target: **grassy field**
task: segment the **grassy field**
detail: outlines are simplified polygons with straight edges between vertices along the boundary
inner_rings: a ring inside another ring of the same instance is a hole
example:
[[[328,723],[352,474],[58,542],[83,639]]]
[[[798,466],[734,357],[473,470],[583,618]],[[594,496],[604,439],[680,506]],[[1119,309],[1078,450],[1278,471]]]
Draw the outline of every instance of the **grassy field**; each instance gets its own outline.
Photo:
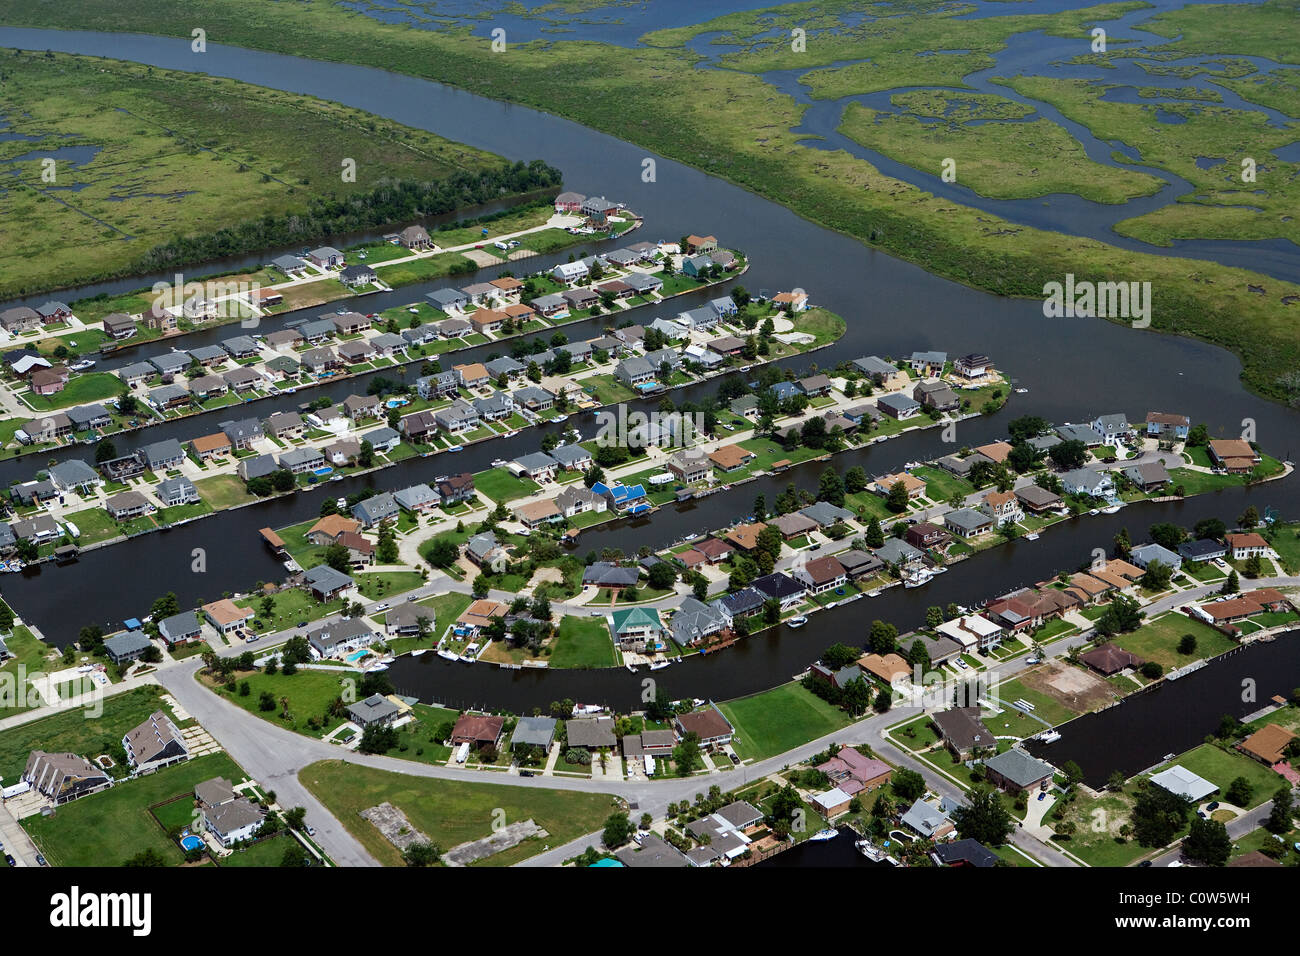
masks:
[[[475,479],[475,489],[495,502],[506,502],[535,493],[540,487],[537,483],[525,477],[516,477],[503,468],[495,468],[476,474]]]
[[[115,867],[143,850],[152,849],[174,864],[183,863],[183,853],[149,811],[149,807],[176,796],[192,792],[195,785],[218,775],[239,783],[247,776],[225,753],[199,757],[117,785],[112,788],[62,806],[51,817],[31,816],[22,821],[24,827],[53,866]]]
[[[304,212],[312,196],[369,193],[384,179],[438,180],[458,170],[501,166],[497,157],[333,103],[220,79],[85,57],[28,54],[5,57],[5,81],[0,87],[0,112],[12,125],[10,131],[37,138],[0,143],[0,161],[47,149],[55,156],[56,194],[43,179],[39,155],[16,163],[0,206],[4,220],[40,223],[42,227],[18,231],[0,259],[0,295],[7,296],[139,271],[153,244],[192,232],[200,221],[205,230],[232,228],[261,217]],[[343,181],[342,159],[355,160],[354,182]]]
[[[550,659],[550,667],[555,668],[593,668],[618,666],[619,659],[604,618],[581,617],[566,615],[561,620]]]
[[[530,839],[507,851],[493,855],[478,865],[509,866],[538,853],[545,843],[554,847],[600,828],[613,808],[613,799],[605,795],[420,778],[358,767],[333,760],[309,765],[300,774],[301,781],[383,865],[402,865],[399,851],[358,813],[386,801],[401,809],[415,827],[445,852],[458,844],[491,834],[496,810],[503,812],[506,823],[532,819],[550,834],[544,839]]]
[[[1222,800],[1223,793],[1237,777],[1244,777],[1252,784],[1253,792],[1251,802],[1245,809],[1250,809],[1270,799],[1284,781],[1282,777],[1261,763],[1239,753],[1229,753],[1212,744],[1203,744],[1158,769],[1162,770],[1175,765],[1179,765],[1218,786],[1220,791],[1216,798]]]
[[[1236,646],[1234,642],[1208,625],[1181,615],[1170,613],[1145,624],[1131,633],[1118,636],[1113,643],[1144,659],[1158,661],[1166,670],[1188,664],[1198,659],[1216,656]],[[1184,634],[1192,634],[1196,639],[1196,650],[1190,655],[1178,654],[1177,647]]]
[[[851,721],[847,714],[792,682],[759,694],[719,704],[719,708],[735,728],[734,747],[742,758],[758,760],[779,754],[848,725]]]
[[[319,738],[347,720],[345,716],[335,716],[329,713],[330,706],[346,689],[344,680],[355,679],[355,675],[331,671],[301,669],[289,677],[281,673],[270,675],[258,671],[240,677],[236,685],[247,682],[251,692],[246,696],[222,690],[221,695],[249,712],[279,726]],[[274,709],[267,711],[261,710],[259,704],[263,692],[270,694],[275,704]],[[288,705],[288,720],[282,716],[286,700]],[[308,724],[313,718],[320,723],[314,728]]]

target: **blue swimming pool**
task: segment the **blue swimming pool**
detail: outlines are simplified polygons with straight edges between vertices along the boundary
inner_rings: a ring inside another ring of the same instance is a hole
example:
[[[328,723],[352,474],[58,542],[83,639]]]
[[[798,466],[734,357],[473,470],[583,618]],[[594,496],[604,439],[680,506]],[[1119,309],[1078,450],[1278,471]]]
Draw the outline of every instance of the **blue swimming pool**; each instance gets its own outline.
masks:
[[[369,655],[370,651],[364,650],[359,650],[346,657],[346,661],[353,663]]]
[[[180,844],[184,850],[189,851],[202,849],[204,846],[204,841],[199,837],[193,834],[184,836],[180,840]]]
[[[314,470],[314,474],[321,476],[330,474],[333,472],[333,468],[330,466],[325,466]]]

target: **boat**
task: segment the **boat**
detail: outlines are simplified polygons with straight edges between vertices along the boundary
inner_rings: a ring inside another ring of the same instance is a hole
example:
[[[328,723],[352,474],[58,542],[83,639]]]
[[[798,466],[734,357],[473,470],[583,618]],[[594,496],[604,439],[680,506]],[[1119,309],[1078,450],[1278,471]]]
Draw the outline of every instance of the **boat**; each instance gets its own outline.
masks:
[[[440,648],[437,651],[438,656],[451,661],[458,660],[459,658],[457,654],[448,650]]]
[[[1018,387],[1015,389],[1015,393],[1020,394],[1026,394],[1028,391],[1028,389],[1024,387]]]
[[[447,451],[452,452],[460,452],[464,449],[462,445],[457,444],[457,445],[448,446]]]
[[[874,845],[870,840],[865,839],[855,841],[855,848],[865,857],[874,862],[883,862],[886,856],[886,854],[884,850]]]
[[[904,581],[905,588],[914,588],[919,587],[929,582],[935,574],[930,569],[922,569],[910,575]]]
[[[807,617],[802,615],[798,615],[785,622],[787,626],[796,629],[803,627],[807,622]]]
[[[1117,513],[1123,505],[1121,504],[1117,503],[1101,509],[1101,513],[1109,515]]]
[[[823,841],[832,839],[838,837],[839,833],[837,829],[827,828],[818,831],[808,838],[811,841]]]
[[[385,671],[388,669],[388,665],[383,663],[379,663],[365,669],[368,672],[374,672]]]
[[[1036,532],[1031,532],[1024,536],[1026,540],[1031,541],[1035,541],[1039,539],[1039,534]]]
[[[491,463],[492,467],[504,467],[506,464],[505,460],[500,458],[496,458]]]
[[[333,481],[342,481],[344,476],[336,473],[328,480]]]
[[[669,666],[672,662],[668,660],[664,660],[653,663],[649,666],[649,670],[653,671],[663,669]]]
[[[1061,734],[1053,729],[1044,733],[1040,736],[1040,740],[1044,743],[1051,743],[1061,739]]]
[[[1091,509],[1089,513],[1090,515],[1095,516],[1099,514],[1100,513],[1099,509]]]
[[[412,657],[420,656],[426,653],[428,649],[422,648],[410,651]]]
[[[337,498],[335,503],[336,507],[342,509],[347,507],[347,502],[344,497]]]
[[[625,666],[628,671],[634,673],[636,672],[636,667],[631,663],[626,663]]]

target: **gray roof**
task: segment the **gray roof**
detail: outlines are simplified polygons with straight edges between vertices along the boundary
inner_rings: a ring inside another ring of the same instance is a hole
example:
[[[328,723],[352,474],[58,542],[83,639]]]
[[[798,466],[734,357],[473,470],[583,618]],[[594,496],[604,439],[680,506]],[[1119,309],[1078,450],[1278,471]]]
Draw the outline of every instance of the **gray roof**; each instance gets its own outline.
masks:
[[[592,461],[592,454],[579,444],[568,444],[554,448],[548,455],[566,467],[571,467],[576,463]]]
[[[174,372],[188,367],[192,358],[184,352],[169,352],[147,359],[159,372]]]
[[[319,449],[310,447],[292,448],[279,456],[279,464],[283,467],[290,467],[308,465],[318,460],[323,460],[323,454]]]
[[[871,375],[891,376],[898,372],[897,368],[892,364],[874,355],[857,358],[852,363],[854,367],[866,374]]]
[[[846,509],[824,501],[819,501],[814,504],[801,510],[800,513],[823,527],[829,526],[839,521],[845,521],[855,518],[854,513]]]
[[[274,455],[267,453],[251,458],[242,459],[241,464],[247,480],[266,476],[279,469]]]
[[[103,645],[111,657],[120,657],[136,653],[148,647],[151,643],[146,635],[141,631],[130,631],[125,633],[112,636],[103,640]]]
[[[548,454],[539,451],[520,456],[514,460],[520,467],[531,472],[554,467],[559,463]]]
[[[165,618],[158,623],[160,633],[166,638],[173,640],[192,634],[201,630],[197,615],[192,609]]]
[[[1024,787],[1034,784],[1044,778],[1052,775],[1053,771],[1051,766],[1018,749],[1013,748],[985,761],[985,767],[995,771],[1003,777],[1019,786]]]
[[[943,518],[944,524],[961,532],[968,532],[975,531],[990,525],[992,520],[990,516],[980,511],[968,508],[962,508],[945,514]]]
[[[922,799],[918,799],[901,818],[902,822],[923,836],[929,837],[940,827],[949,820],[948,815],[938,808],[926,802]]]
[[[322,564],[310,569],[305,573],[304,577],[308,584],[324,592],[336,590],[340,588],[355,585],[353,579],[328,565]]]
[[[557,722],[554,718],[542,716],[534,717],[526,716],[519,718],[511,738],[511,745],[532,745],[544,747],[548,747],[553,739]]]
[[[142,450],[146,465],[150,467],[159,464],[184,458],[184,450],[177,439],[165,439],[164,440],[146,445]]]
[[[920,550],[900,539],[888,538],[880,548],[874,549],[877,556],[887,564],[896,564],[921,558],[924,554]]]
[[[74,487],[84,484],[99,481],[99,474],[83,460],[74,458],[59,463],[49,468],[49,474],[52,479],[57,479],[57,483],[66,487]]]
[[[615,725],[612,717],[602,717],[577,718],[566,721],[567,740],[570,747],[581,747],[590,749],[615,746],[617,742],[614,729]]]
[[[261,422],[254,417],[245,419],[220,422],[218,426],[229,440],[233,443],[245,440],[254,440],[262,438],[264,434]]]
[[[189,479],[183,476],[165,479],[157,485],[159,495],[163,501],[167,501],[172,495],[173,491],[183,491],[187,494],[191,491],[197,492],[194,483]]]
[[[1083,424],[1079,425],[1068,424],[1055,427],[1055,431],[1062,441],[1080,440],[1087,444],[1097,444],[1102,440],[1102,436],[1090,425]]]
[[[673,616],[671,623],[672,636],[680,644],[690,643],[710,633],[714,633],[726,624],[726,619],[720,610],[710,604],[706,605],[693,597],[686,597]]]
[[[396,704],[377,693],[348,706],[349,717],[359,723],[363,724],[374,721],[388,719],[397,714],[399,710]]]
[[[440,501],[440,496],[426,484],[422,483],[405,488],[393,493],[393,497],[400,506],[410,511],[422,505]]]
[[[393,495],[387,492],[382,492],[355,504],[352,510],[354,515],[361,520],[373,523],[397,515],[400,507]]]
[[[468,296],[463,292],[457,289],[440,289],[426,294],[426,298],[440,308],[464,303],[468,301]]]
[[[326,654],[337,645],[368,635],[373,636],[373,632],[364,619],[358,618],[336,620],[320,625],[310,630],[307,635],[309,642]],[[329,568],[326,564],[319,567]]]
[[[900,412],[916,409],[920,407],[918,402],[911,398],[900,393],[891,393],[880,397],[877,401],[877,406],[884,406]]]

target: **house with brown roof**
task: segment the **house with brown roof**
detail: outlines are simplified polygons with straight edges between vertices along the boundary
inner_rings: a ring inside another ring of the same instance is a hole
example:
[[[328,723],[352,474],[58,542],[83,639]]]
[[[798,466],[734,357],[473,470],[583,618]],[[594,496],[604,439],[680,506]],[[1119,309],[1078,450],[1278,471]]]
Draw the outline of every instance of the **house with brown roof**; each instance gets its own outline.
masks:
[[[781,532],[783,538],[787,541],[818,529],[818,523],[800,512],[790,512],[790,513],[778,516],[767,523],[776,528]]]
[[[951,541],[951,535],[944,529],[928,521],[922,521],[908,527],[904,537],[908,544],[923,550],[943,547]]]
[[[219,432],[208,435],[197,437],[191,440],[190,447],[193,452],[200,461],[205,461],[213,457],[231,454],[231,442],[223,432]]]
[[[477,599],[470,604],[457,620],[457,624],[468,630],[471,636],[477,635],[478,631],[487,626],[496,618],[504,617],[508,609],[506,605],[490,599]]]
[[[524,504],[515,509],[515,518],[530,529],[535,529],[543,525],[560,521],[564,517],[554,499],[549,498]]]
[[[726,560],[733,554],[735,549],[731,543],[714,537],[710,537],[697,542],[693,546],[694,550],[702,554],[709,564],[716,564]]]
[[[1286,751],[1291,742],[1296,740],[1296,735],[1274,723],[1269,723],[1244,739],[1239,746],[1242,752],[1267,765],[1272,766],[1286,760]]]
[[[997,749],[996,737],[983,722],[981,709],[977,706],[953,708],[933,714],[931,720],[948,750],[959,760],[969,759],[978,750]]]
[[[891,653],[884,655],[869,653],[857,660],[859,668],[892,686],[895,679],[909,677],[913,670],[906,660],[896,653]]]
[[[254,610],[247,608],[241,608],[229,599],[222,599],[202,606],[201,610],[204,616],[220,633],[225,634],[240,630],[246,623],[255,617]]]
[[[1230,533],[1225,536],[1225,542],[1234,560],[1243,560],[1253,556],[1270,556],[1274,553],[1272,547],[1264,537],[1257,533],[1251,532],[1247,533]]]
[[[1111,644],[1104,644],[1079,656],[1079,660],[1102,676],[1108,677],[1127,669],[1140,667],[1143,660],[1127,650]]]
[[[810,560],[793,571],[794,577],[802,582],[810,593],[819,594],[845,585],[847,581],[847,573],[835,556],[825,556]]]
[[[909,500],[917,499],[925,492],[926,483],[923,479],[905,472],[899,472],[878,477],[873,480],[868,490],[882,497],[887,497],[895,485],[901,483],[906,490]]]
[[[709,748],[726,745],[731,741],[734,731],[733,727],[717,707],[711,704],[699,711],[677,715],[674,720],[674,727],[680,736],[684,737],[687,733],[695,733],[702,748]]]
[[[305,535],[306,539],[313,544],[320,546],[326,546],[337,543],[339,536],[345,532],[358,533],[361,527],[360,522],[350,517],[336,514],[324,516],[312,526]]]
[[[768,526],[760,521],[755,523],[738,525],[728,530],[724,539],[741,550],[752,551],[757,547],[758,535]]]
[[[724,472],[732,472],[744,466],[756,457],[754,453],[737,444],[722,446],[710,453],[708,457],[715,467]]]
[[[1011,445],[1004,441],[999,441],[976,447],[973,452],[982,455],[994,463],[1004,463],[1007,459],[1012,449]]]
[[[486,746],[498,746],[501,740],[506,718],[496,715],[482,715],[462,714],[454,724],[451,740],[452,745],[467,743],[476,749]]]
[[[867,757],[852,747],[844,746],[831,758],[815,768],[830,777],[831,784],[846,794],[852,796],[875,789],[888,783],[892,776],[892,768],[878,759]]]
[[[1241,439],[1216,439],[1209,442],[1208,451],[1212,464],[1230,473],[1249,473],[1262,460],[1260,456],[1249,443]]]
[[[1110,591],[1115,590],[1114,586],[1087,573],[1077,572],[1070,577],[1070,586],[1082,592],[1087,598],[1090,603],[1099,599]]]

